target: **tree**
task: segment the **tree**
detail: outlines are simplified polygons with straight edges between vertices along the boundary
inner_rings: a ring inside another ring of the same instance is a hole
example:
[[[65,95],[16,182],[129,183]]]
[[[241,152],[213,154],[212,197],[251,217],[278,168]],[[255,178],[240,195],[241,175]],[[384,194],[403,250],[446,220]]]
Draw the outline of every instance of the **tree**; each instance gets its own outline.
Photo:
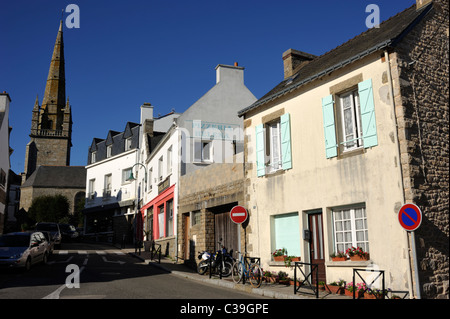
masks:
[[[33,200],[29,210],[29,217],[37,222],[60,222],[64,218],[69,216],[69,202],[66,196],[59,194],[54,195],[45,195],[37,197]]]

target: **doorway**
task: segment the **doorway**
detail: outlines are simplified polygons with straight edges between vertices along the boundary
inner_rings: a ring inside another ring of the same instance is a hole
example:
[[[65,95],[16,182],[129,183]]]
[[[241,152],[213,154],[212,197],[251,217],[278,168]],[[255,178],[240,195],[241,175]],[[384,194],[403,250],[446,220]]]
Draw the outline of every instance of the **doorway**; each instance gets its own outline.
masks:
[[[325,260],[324,253],[323,230],[323,226],[322,211],[316,211],[308,214],[308,229],[310,233],[309,245],[310,255],[310,259],[312,264],[318,264],[318,280],[326,282]],[[315,283],[315,275],[313,275],[313,283]]]
[[[234,252],[240,250],[239,245],[239,225],[235,224],[231,219],[229,214],[231,210],[235,205],[223,205],[210,210],[214,213],[214,246],[216,251],[219,247],[218,243],[221,239],[222,244],[227,248],[228,252],[231,252],[232,249],[235,256]]]

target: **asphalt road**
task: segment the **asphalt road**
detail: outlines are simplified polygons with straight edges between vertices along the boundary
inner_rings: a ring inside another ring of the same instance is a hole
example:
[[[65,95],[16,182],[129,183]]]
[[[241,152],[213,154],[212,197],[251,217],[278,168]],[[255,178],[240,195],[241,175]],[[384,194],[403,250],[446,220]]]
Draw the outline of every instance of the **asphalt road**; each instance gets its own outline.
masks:
[[[255,299],[257,296],[225,288],[200,283],[174,275],[170,274],[144,263],[138,259],[108,245],[103,245],[80,243],[68,243],[62,245],[61,249],[54,252],[46,265],[42,264],[36,265],[28,272],[0,270],[0,299],[235,299]]]

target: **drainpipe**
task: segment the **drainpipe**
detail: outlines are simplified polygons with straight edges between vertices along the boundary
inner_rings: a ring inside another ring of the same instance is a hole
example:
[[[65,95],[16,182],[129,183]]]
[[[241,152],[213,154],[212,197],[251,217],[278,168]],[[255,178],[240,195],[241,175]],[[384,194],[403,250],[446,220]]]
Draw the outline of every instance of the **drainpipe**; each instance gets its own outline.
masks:
[[[406,204],[405,203],[405,198],[403,178],[402,169],[401,165],[400,148],[398,138],[398,127],[395,109],[394,93],[393,88],[393,83],[392,78],[390,61],[388,52],[385,49],[384,53],[385,59],[387,63],[387,72],[389,84],[389,89],[391,102],[393,109],[393,114],[395,126],[394,133],[394,140],[396,144],[397,148],[397,156],[399,164],[398,165],[402,191],[402,205]],[[411,233],[412,239],[412,248],[411,250],[408,233],[409,232],[405,231],[404,239],[406,243],[406,247],[408,248],[408,278],[409,294],[413,300],[415,295],[420,299],[419,289],[416,289],[417,291],[416,295],[414,294],[412,278],[412,268],[410,252],[412,249],[412,257],[414,261],[414,268],[416,276],[416,285],[418,284],[418,280],[417,257],[416,253],[414,236],[414,232]]]

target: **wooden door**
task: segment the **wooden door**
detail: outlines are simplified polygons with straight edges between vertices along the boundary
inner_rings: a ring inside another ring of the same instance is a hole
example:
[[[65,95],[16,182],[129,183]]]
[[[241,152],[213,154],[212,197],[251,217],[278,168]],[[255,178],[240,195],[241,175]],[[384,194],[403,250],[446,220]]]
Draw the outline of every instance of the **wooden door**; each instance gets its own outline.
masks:
[[[310,259],[312,264],[318,264],[318,280],[326,282],[325,259],[324,252],[323,235],[323,231],[322,212],[316,212],[308,215],[308,223],[310,234]],[[316,276],[317,275],[313,274],[313,283],[315,283]]]
[[[219,249],[218,243],[222,238],[222,244],[226,247],[229,253],[232,249],[235,251],[239,250],[238,232],[239,226],[232,221],[229,215],[229,211],[221,213],[217,213],[213,216],[215,216],[215,250]]]
[[[189,213],[187,214],[183,214],[184,221],[183,225],[184,227],[184,260],[189,260],[191,256],[191,254],[190,247],[191,249],[189,232],[190,226],[190,215]]]

